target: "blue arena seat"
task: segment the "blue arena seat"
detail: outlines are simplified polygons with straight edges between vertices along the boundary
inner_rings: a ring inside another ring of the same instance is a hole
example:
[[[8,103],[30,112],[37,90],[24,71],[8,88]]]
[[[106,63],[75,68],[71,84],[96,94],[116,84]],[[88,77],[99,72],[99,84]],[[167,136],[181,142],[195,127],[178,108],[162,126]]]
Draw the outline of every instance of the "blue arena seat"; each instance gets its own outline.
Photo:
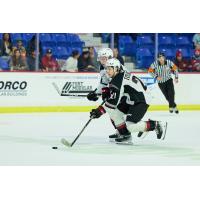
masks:
[[[172,61],[175,57],[176,53],[175,48],[159,48],[159,52],[160,52],[164,53],[167,58],[168,59],[172,59]]]
[[[176,44],[177,48],[183,48],[181,47],[185,48],[183,47],[188,48],[192,47],[192,44],[189,40],[187,36],[180,36],[176,38]]]
[[[152,41],[151,36],[147,35],[142,35],[144,36],[138,36],[136,42],[139,47],[144,45],[148,46],[146,45],[153,45],[154,42]]]
[[[131,56],[131,57],[135,56],[136,52],[136,44],[134,43],[125,43],[124,45],[123,54],[120,55]]]
[[[27,42],[30,41],[35,34],[36,33],[22,33],[22,36],[23,40]]]
[[[148,57],[152,56],[152,54],[148,48],[138,48],[136,52],[136,56],[139,57]]]
[[[72,42],[74,42],[81,41],[78,35],[76,34],[67,34],[66,36],[66,40]]]
[[[149,68],[152,63],[153,63],[154,59],[154,57],[152,56],[148,57],[144,57],[140,59],[137,60],[137,67],[140,68],[145,69]]]
[[[121,55],[125,55],[130,56],[128,55],[132,56],[132,54],[133,54],[135,50],[134,51],[135,47],[135,43],[134,45],[133,40],[131,37],[132,36],[124,35],[120,35],[118,39],[118,41],[119,51]]]
[[[56,53],[55,51],[55,57],[59,59],[67,59],[71,54],[71,48],[59,47],[61,46],[55,48]]]
[[[151,52],[148,48],[138,48],[136,52],[136,57],[137,67],[142,68],[148,68],[151,63],[153,62],[154,58],[154,57]]]
[[[160,48],[165,48],[174,47],[175,45],[175,41],[174,36],[159,36],[158,39],[158,44]]]
[[[119,39],[119,43],[133,43],[133,38],[132,40],[131,36],[125,35],[120,35],[118,41]]]
[[[12,41],[14,41],[19,39],[23,39],[21,33],[11,33],[11,37]]]
[[[51,46],[52,47],[56,45],[55,41],[51,38],[50,34],[46,33],[40,33],[39,36],[41,42],[43,46]]]
[[[60,33],[56,34],[52,34],[52,37],[54,41],[55,41],[57,46],[67,46],[67,42],[68,43],[66,39],[66,36],[63,34],[58,34]]]

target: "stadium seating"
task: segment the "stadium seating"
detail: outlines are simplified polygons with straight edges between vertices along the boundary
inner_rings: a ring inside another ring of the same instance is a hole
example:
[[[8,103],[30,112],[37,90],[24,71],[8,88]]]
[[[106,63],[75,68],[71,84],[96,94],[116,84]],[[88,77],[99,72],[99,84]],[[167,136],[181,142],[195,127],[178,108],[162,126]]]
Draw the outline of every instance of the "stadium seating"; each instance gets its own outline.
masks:
[[[39,36],[41,42],[43,46],[49,46],[53,47],[57,44],[56,43],[52,38],[50,34],[46,33],[41,33]]]
[[[123,52],[124,50],[123,54],[120,55],[124,55],[134,57],[135,56],[137,47],[135,43],[125,43],[124,45]]]
[[[131,55],[132,55],[134,50],[134,46],[136,44],[134,44],[132,39],[131,36],[123,35],[121,36],[119,36],[119,41],[118,39],[119,45],[119,51],[121,55],[126,55],[125,53],[127,53],[127,55]],[[130,48],[131,45],[133,45],[133,47]],[[127,47],[129,49],[125,49]],[[126,45],[126,47],[124,46]]]
[[[57,47],[58,46],[64,46],[62,47],[68,46],[68,41],[67,43],[66,36],[63,34],[52,34],[52,38],[55,42]]]
[[[173,36],[164,36],[160,35],[162,36],[158,36],[158,40],[159,48],[171,48],[175,47],[175,40]]]
[[[167,58],[173,60],[175,56],[176,52],[175,53],[175,48],[159,48],[159,52],[163,52],[166,56]]]
[[[154,57],[155,47],[155,40],[154,42],[155,34],[153,33],[143,33],[138,35],[135,43],[130,36],[119,35],[118,43],[120,54],[124,56],[128,56],[136,58],[137,65],[140,69],[140,67],[144,67],[149,63],[151,62],[153,57]],[[158,33],[158,51],[164,52],[168,58],[174,60],[176,53],[176,52],[179,48],[183,53],[184,58],[191,58],[194,53],[192,39],[194,35],[194,33]],[[149,52],[143,49],[148,49],[150,52]],[[151,55],[148,56],[146,55],[150,53]]]
[[[148,68],[153,61],[154,59],[154,57],[151,52],[148,48],[138,48],[136,51],[136,59],[138,68]]]
[[[181,48],[188,48],[192,47],[192,44],[189,40],[187,36],[180,36],[176,38],[176,47]]]
[[[55,53],[54,54],[56,58],[61,59],[67,59],[71,54],[71,49],[69,46],[68,48],[64,47],[59,47],[59,46],[55,48]]]
[[[30,41],[35,34],[36,33],[22,33],[22,36],[23,40],[27,41],[26,42]]]
[[[136,42],[139,48],[140,47],[141,47],[145,45],[145,46],[149,45],[153,45],[153,40],[152,42],[151,36],[145,35],[141,36],[138,36]]]
[[[58,58],[59,59],[67,59],[71,54],[73,50],[78,50],[80,54],[82,53],[82,49],[84,45],[84,42],[80,40],[79,36],[77,34],[61,33],[54,33],[50,34],[40,34],[40,39],[42,43],[42,54],[44,55],[46,51],[46,49],[51,48],[53,52],[54,57]]]
[[[12,41],[18,40],[19,39],[23,39],[22,36],[22,34],[20,33],[11,33],[11,37]]]

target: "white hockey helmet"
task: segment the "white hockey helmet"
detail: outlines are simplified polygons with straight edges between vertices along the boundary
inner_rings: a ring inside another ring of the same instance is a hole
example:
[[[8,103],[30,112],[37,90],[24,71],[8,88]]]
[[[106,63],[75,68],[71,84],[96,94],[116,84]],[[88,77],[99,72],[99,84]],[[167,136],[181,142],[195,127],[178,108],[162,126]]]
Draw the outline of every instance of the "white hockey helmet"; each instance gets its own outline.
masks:
[[[103,48],[99,50],[98,53],[97,62],[98,60],[99,62],[101,57],[105,57],[109,59],[112,58],[113,58],[113,53],[112,49],[108,48]]]
[[[115,72],[120,71],[121,67],[121,64],[119,60],[115,58],[113,58],[109,59],[106,63],[106,67],[113,67],[113,68]]]

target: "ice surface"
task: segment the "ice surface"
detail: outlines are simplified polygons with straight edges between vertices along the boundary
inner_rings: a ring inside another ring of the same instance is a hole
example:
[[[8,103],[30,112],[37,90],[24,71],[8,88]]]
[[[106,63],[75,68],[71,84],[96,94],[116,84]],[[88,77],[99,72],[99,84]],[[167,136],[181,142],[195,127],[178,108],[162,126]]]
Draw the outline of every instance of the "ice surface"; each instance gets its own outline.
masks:
[[[173,114],[167,112],[161,111],[159,112],[148,112],[144,119],[149,118],[168,122],[168,129],[165,141],[157,140],[154,132],[150,133],[145,139],[136,138],[136,133],[133,137],[134,146],[122,145],[118,145],[109,142],[108,135],[113,133],[114,131],[108,116],[104,115],[99,119],[93,119],[89,125],[72,148],[67,148],[60,143],[60,139],[63,137],[72,142],[89,118],[89,113],[56,113],[12,114],[0,114],[0,165],[89,165],[104,165],[108,166],[113,165],[200,165],[200,131],[199,129],[200,111],[181,111],[179,115]],[[52,146],[58,146],[57,150],[52,149]]]

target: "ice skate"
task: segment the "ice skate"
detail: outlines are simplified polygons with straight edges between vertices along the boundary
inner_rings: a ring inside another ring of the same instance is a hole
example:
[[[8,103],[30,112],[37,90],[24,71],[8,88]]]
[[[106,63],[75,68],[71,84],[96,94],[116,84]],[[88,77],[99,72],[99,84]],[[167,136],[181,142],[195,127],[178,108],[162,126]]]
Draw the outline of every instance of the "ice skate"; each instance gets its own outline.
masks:
[[[120,135],[117,129],[116,132],[114,134],[110,135],[109,136],[109,141],[111,142],[115,142],[115,139],[119,137]]]
[[[121,135],[117,138],[115,140],[116,145],[117,144],[132,145],[133,144],[132,139],[131,133],[130,135]]]
[[[179,111],[176,106],[174,109],[173,107],[173,111],[177,114],[179,113]]]
[[[170,113],[173,113],[174,109],[175,108],[170,107],[169,110]]]
[[[115,139],[116,144],[120,144],[131,145],[133,144],[132,139],[131,133],[124,135],[119,135],[118,138]]]
[[[144,132],[142,132],[140,131],[137,136],[137,137],[141,137],[142,136]]]
[[[163,129],[161,123],[162,122],[156,121],[155,130],[155,131],[157,135],[157,139],[161,139],[163,134]]]

